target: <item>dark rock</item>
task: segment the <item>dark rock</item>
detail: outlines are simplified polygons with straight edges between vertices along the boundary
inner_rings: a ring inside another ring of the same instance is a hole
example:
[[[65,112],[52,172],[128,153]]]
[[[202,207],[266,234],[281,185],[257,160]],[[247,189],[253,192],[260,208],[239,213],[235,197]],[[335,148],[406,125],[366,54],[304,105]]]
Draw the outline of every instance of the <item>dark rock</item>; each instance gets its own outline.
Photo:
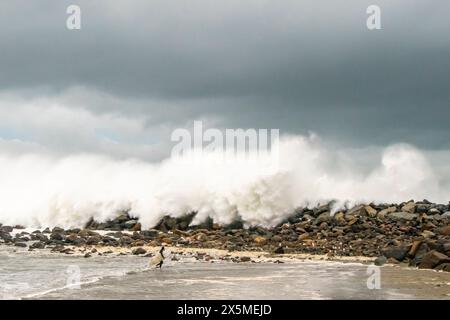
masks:
[[[113,246],[117,246],[119,245],[119,241],[118,241],[114,238],[112,237],[104,236],[102,239],[103,244]]]
[[[122,212],[114,219],[112,221],[113,224],[119,224],[124,223],[130,220],[131,218],[128,213],[129,212]]]
[[[15,242],[26,242],[30,241],[30,238],[28,237],[23,237],[17,234],[16,235],[14,239]]]
[[[50,236],[50,240],[56,240],[63,241],[65,238],[64,234],[61,232],[52,232]]]
[[[225,230],[229,230],[242,229],[244,228],[243,221],[241,220],[236,220],[224,227]]]
[[[177,221],[177,219],[169,216],[164,216],[160,221],[155,227],[155,229],[165,232],[167,232],[171,230],[176,227]]]
[[[430,211],[431,205],[429,204],[417,204],[416,209],[416,213],[428,213],[429,209]]]
[[[130,237],[126,236],[124,236],[120,238],[120,244],[126,246],[130,245],[134,240]]]
[[[145,244],[146,243],[142,240],[138,240],[134,241],[131,245],[132,246],[144,246]]]
[[[411,213],[415,213],[416,211],[416,204],[412,201],[407,203],[403,206],[402,205],[401,211],[404,212]]]
[[[382,254],[387,258],[393,258],[399,261],[401,261],[405,258],[407,254],[410,249],[410,246],[400,246],[398,247],[394,247],[386,248],[382,250]]]
[[[141,231],[142,226],[141,223],[136,223],[131,229],[131,231]]]
[[[431,215],[440,215],[441,213],[439,209],[435,208],[431,208],[430,210],[429,208],[428,214]]]
[[[280,246],[276,249],[275,249],[274,253],[277,254],[284,254],[285,252],[282,246]]]
[[[52,233],[63,233],[64,231],[64,229],[59,227],[54,227],[51,232]]]
[[[91,257],[91,252],[90,254],[89,252],[85,254],[84,257],[84,258],[88,258]]]
[[[140,247],[135,249],[132,252],[133,255],[137,255],[146,254],[147,252],[146,250]]]
[[[365,205],[359,205],[357,206],[356,206],[347,211],[345,215],[348,216],[366,216],[367,214],[365,207]]]
[[[414,241],[408,253],[408,256],[411,258],[415,257],[417,251],[422,243],[422,240],[417,240],[419,241]]]
[[[396,212],[388,214],[388,218],[389,216],[392,220],[399,221],[411,221],[417,218],[418,218],[419,215],[414,213],[400,212]]]
[[[85,245],[87,241],[83,238],[78,237],[78,238],[75,239],[72,243],[73,245],[78,246]]]
[[[400,262],[400,261],[392,257],[391,257],[387,259],[386,263],[391,264],[399,264]]]
[[[96,245],[102,240],[100,236],[91,236],[87,239],[86,244],[89,245]]]
[[[449,206],[441,204],[438,204],[434,207],[438,210],[439,210],[440,213],[443,213],[449,210]]]
[[[15,241],[14,246],[21,247],[27,247],[27,244],[23,242],[16,242]]]
[[[149,239],[147,238],[138,232],[133,232],[133,234],[131,236],[132,239],[135,240],[140,240]]]
[[[448,256],[450,252],[450,241],[448,241],[444,243],[442,247],[442,251],[446,253]]]
[[[213,219],[211,217],[207,217],[207,218],[204,222],[200,224],[195,226],[196,229],[200,229],[211,230],[213,229],[214,223]],[[182,230],[186,230],[188,228],[183,226],[182,226],[179,224],[177,224],[178,229]]]
[[[31,240],[35,241],[36,240],[44,242],[48,241],[50,239],[47,236],[41,233],[33,233],[31,236]]]
[[[44,249],[45,247],[45,243],[43,242],[37,242],[33,243],[30,247],[32,249]]]
[[[439,265],[435,268],[435,270],[442,271],[450,272],[450,263],[443,263]]]
[[[387,262],[387,258],[384,256],[380,256],[378,257],[374,260],[374,264],[377,266],[381,266],[385,264]]]
[[[328,222],[332,220],[332,218],[330,214],[330,212],[323,212],[316,218],[315,223],[315,224],[319,224],[324,222]]]
[[[121,238],[124,234],[120,231],[116,231],[118,232],[110,232],[105,235],[108,236],[117,238]]]
[[[0,229],[0,231],[7,233],[9,233],[13,231],[13,227],[9,226],[1,226]]]
[[[9,233],[3,232],[0,231],[0,239],[1,239],[6,243],[12,242],[13,240],[13,238]]]
[[[69,234],[65,239],[66,242],[69,243],[73,243],[78,237],[78,235],[73,233],[71,234]],[[60,240],[62,239],[57,239]]]
[[[313,209],[313,216],[317,217],[323,213],[331,211],[330,210],[330,206],[329,204],[325,204]]]
[[[418,266],[421,262],[423,258],[430,250],[430,249],[427,243],[421,243],[416,251],[414,258],[410,261],[410,265],[413,266]]]
[[[121,228],[121,229],[125,229],[129,230],[131,229],[138,223],[137,220],[133,219],[129,220],[125,222],[119,224]]]
[[[450,258],[446,255],[442,253],[433,250],[424,255],[418,267],[422,269],[432,269],[439,265],[443,263],[450,263]]]

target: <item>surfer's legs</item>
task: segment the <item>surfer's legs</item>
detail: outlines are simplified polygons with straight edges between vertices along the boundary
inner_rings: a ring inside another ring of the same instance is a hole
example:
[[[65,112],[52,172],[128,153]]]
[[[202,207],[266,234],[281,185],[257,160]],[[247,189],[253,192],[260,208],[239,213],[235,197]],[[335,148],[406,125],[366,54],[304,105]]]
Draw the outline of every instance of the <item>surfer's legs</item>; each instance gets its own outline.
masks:
[[[156,268],[160,268],[161,270],[163,263],[163,261],[159,262],[156,266]]]

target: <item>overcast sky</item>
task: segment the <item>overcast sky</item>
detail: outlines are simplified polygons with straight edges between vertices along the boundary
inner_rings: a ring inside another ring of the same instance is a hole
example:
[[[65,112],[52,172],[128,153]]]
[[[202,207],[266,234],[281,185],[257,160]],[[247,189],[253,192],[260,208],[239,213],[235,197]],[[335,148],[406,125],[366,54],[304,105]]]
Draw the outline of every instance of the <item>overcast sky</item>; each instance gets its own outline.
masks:
[[[159,159],[167,154],[171,131],[177,127],[191,128],[194,120],[205,120],[211,126],[222,128],[279,128],[282,134],[303,134],[313,131],[325,140],[348,147],[383,146],[396,142],[412,143],[423,149],[450,150],[450,1],[397,0],[393,1],[339,0],[332,1],[278,0],[217,1],[213,0],[126,0],[116,1],[86,0],[56,1],[2,0],[0,4],[0,152],[44,151],[60,153],[97,152],[123,157]],[[66,7],[74,3],[81,7],[82,30],[69,31],[66,27]],[[381,30],[369,31],[366,26],[366,9],[371,3],[381,6]]]

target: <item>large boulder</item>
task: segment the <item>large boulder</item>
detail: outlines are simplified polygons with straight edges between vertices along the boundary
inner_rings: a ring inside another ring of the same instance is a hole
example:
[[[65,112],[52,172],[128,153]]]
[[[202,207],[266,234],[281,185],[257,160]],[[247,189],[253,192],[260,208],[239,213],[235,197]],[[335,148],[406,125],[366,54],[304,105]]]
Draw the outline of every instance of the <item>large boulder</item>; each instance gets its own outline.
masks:
[[[63,232],[64,231],[57,230],[53,230],[50,236],[50,240],[54,240],[61,241],[65,240],[65,236]]]
[[[411,213],[415,213],[416,209],[416,205],[413,201],[409,202],[402,207],[401,210],[403,212]]]
[[[139,255],[148,253],[147,252],[147,251],[141,247],[139,247],[137,248],[133,250],[132,249],[132,254],[135,255]]]
[[[422,262],[423,258],[427,253],[431,251],[431,250],[428,244],[424,242],[422,242],[418,247],[416,250],[414,257],[410,262],[410,266],[417,266]]]
[[[367,216],[367,212],[365,208],[365,205],[358,205],[348,210],[345,215],[348,216]]]
[[[396,221],[411,221],[416,219],[419,215],[414,213],[402,212],[394,212],[389,214],[388,213],[388,217]]]
[[[330,212],[327,211],[322,213],[316,218],[315,223],[315,224],[319,224],[323,222],[328,222],[332,220],[332,218]]]
[[[378,211],[371,206],[369,205],[367,206],[365,206],[365,210],[370,217],[376,217],[378,212],[376,212]]]
[[[383,265],[387,262],[387,258],[384,256],[381,256],[377,257],[374,261],[374,265],[378,266],[382,266]]]
[[[177,223],[177,219],[169,216],[164,216],[154,228],[163,232],[167,232],[175,228]]]
[[[382,250],[382,254],[387,258],[393,258],[399,261],[401,261],[405,258],[411,247],[412,246],[399,246],[395,247],[392,247],[386,248]]]
[[[385,208],[378,212],[377,216],[378,218],[383,219],[389,214],[397,211],[397,208],[394,206],[390,206],[392,207]]]
[[[32,249],[43,249],[45,248],[45,244],[46,243],[42,242],[39,241],[34,243],[29,247]]]
[[[2,239],[6,242],[8,242],[12,241],[13,237],[7,232],[3,231],[0,231],[0,239]]]
[[[418,266],[419,268],[424,269],[432,269],[439,265],[443,263],[450,263],[450,258],[446,255],[437,251],[433,250],[423,256],[422,260]]]
[[[101,236],[95,235],[93,236],[91,236],[87,238],[86,244],[89,245],[97,245],[101,240],[102,242],[102,240]]]
[[[9,233],[13,231],[13,227],[9,226],[1,226],[0,229],[0,231],[7,233]]]
[[[421,203],[416,205],[416,213],[428,213],[429,209],[430,211],[431,205],[432,204],[430,204]]]

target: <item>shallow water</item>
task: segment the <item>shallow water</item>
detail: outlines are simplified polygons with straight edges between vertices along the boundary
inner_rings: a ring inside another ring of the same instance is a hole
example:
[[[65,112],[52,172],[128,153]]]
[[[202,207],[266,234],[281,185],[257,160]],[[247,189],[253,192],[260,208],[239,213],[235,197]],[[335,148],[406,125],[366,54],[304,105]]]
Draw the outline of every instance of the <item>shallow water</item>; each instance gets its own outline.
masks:
[[[348,263],[313,261],[298,261],[281,264],[263,263],[198,262],[193,259],[183,259],[179,261],[168,261],[162,270],[147,269],[148,258],[133,256],[94,256],[88,259],[77,256],[54,254],[2,246],[0,250],[0,298],[5,299],[428,299],[450,299],[450,273],[385,266],[380,269],[380,289],[369,289],[367,285],[368,276],[367,265],[356,263]]]

